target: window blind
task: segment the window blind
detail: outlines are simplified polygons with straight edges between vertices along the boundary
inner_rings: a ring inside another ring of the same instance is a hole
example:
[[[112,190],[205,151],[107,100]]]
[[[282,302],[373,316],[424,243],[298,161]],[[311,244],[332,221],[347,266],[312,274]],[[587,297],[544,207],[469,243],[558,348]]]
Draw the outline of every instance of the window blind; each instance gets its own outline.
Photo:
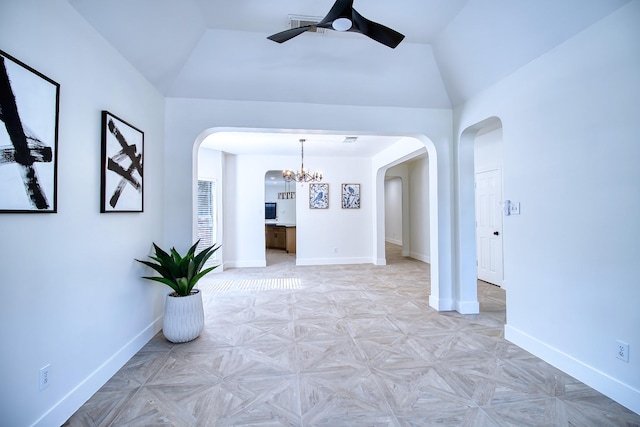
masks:
[[[200,241],[197,251],[199,251],[216,243],[216,224],[215,219],[216,215],[215,190],[215,180],[198,180],[197,207],[197,237]],[[211,260],[217,258],[215,253],[207,264],[211,263]]]

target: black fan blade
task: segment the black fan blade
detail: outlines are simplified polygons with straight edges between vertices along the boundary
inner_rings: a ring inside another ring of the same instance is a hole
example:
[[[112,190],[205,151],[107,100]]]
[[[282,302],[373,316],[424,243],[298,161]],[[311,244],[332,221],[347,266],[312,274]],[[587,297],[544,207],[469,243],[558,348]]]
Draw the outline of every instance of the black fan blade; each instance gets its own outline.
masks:
[[[340,17],[351,18],[351,13],[353,5],[353,0],[337,0],[332,7],[326,16],[322,19],[318,25],[331,24],[335,20]]]
[[[313,27],[309,25],[287,30],[274,34],[266,38],[279,43],[282,43],[295,37],[307,31]]]
[[[328,13],[315,27],[333,29],[333,22],[340,18],[347,18],[352,22],[352,26],[348,31],[360,33],[376,41],[389,47],[394,48],[406,37],[402,34],[381,24],[368,20],[358,13],[353,7],[353,0],[337,0]],[[303,26],[278,33],[268,37],[271,40],[282,43],[305,32],[315,26]]]
[[[360,32],[374,40],[391,48],[395,48],[404,39],[404,35],[396,31],[381,24],[368,20],[361,15],[354,9],[352,9],[352,20],[355,26],[350,31]]]

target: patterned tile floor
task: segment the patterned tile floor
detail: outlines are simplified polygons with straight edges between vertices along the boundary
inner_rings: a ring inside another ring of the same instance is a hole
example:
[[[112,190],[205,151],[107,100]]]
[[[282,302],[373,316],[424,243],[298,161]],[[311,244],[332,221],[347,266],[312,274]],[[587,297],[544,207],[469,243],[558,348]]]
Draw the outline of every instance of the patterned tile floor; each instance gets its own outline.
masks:
[[[500,288],[479,281],[480,315],[441,314],[428,307],[429,264],[402,257],[398,246],[387,246],[388,265],[294,266],[294,256],[271,250],[267,268],[233,269],[209,276],[201,285],[205,301],[206,325],[201,337],[189,343],[171,344],[159,333],[66,422],[65,426],[517,426],[640,426],[640,415],[634,413],[503,339],[505,316],[505,294]]]

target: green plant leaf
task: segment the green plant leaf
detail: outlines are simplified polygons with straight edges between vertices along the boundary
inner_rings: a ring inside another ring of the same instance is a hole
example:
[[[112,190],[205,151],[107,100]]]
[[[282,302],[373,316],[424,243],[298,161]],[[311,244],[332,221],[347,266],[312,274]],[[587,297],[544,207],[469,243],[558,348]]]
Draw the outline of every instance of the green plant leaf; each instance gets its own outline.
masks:
[[[216,265],[203,270],[195,276],[194,277],[192,280],[192,289],[198,281],[205,275],[218,267],[217,265]]]
[[[200,271],[204,266],[207,260],[218,250],[220,246],[215,247],[215,244],[211,246],[202,250],[198,255],[194,257],[194,262],[196,263],[197,267],[197,271]]]
[[[143,276],[143,278],[159,282],[168,286],[181,296],[185,296],[189,295],[196,284],[203,276],[218,267],[215,266],[202,270],[206,262],[216,250],[221,247],[213,245],[204,249],[196,255],[195,252],[200,241],[199,240],[188,249],[183,257],[175,248],[171,248],[169,252],[164,251],[153,242],[155,254],[149,257],[153,262],[135,259],[137,261],[155,270],[161,276]]]
[[[164,262],[170,258],[170,255],[166,252],[164,251],[154,243],[153,244],[156,257],[163,261]]]
[[[188,296],[189,294],[188,281],[185,277],[181,277],[177,279],[178,285],[179,291],[178,289],[178,294],[182,296]]]
[[[164,284],[168,286],[175,291],[179,293],[179,288],[176,283],[172,280],[163,277],[151,276],[143,276],[142,278],[151,280],[159,282]]]
[[[139,260],[135,260],[143,264],[144,264],[158,272],[161,276],[166,277],[170,277],[170,272],[164,265],[160,264],[155,264],[148,261]]]

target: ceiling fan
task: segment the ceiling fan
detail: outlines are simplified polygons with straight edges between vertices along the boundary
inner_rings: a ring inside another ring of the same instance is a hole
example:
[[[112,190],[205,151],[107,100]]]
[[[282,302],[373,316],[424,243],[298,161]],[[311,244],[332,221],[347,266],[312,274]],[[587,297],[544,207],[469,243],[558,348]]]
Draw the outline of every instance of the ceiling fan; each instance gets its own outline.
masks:
[[[404,38],[404,35],[392,29],[378,23],[368,20],[358,13],[353,7],[353,0],[337,0],[328,13],[321,21],[316,24],[297,27],[274,34],[267,38],[273,41],[282,43],[314,28],[320,28],[331,29],[342,32],[347,31],[359,33],[369,37],[374,40],[391,48],[395,48]]]

